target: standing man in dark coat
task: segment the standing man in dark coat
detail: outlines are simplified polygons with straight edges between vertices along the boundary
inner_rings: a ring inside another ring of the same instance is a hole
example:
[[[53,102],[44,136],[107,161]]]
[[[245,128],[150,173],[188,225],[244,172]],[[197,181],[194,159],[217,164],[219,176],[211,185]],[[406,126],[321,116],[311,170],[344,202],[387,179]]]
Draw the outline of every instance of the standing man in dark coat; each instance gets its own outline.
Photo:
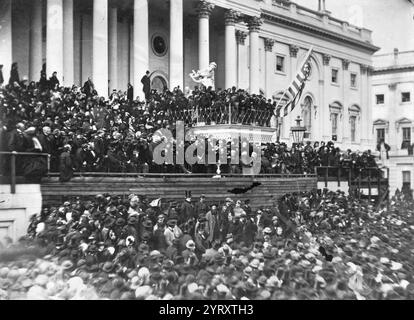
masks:
[[[24,142],[24,133],[25,127],[23,123],[19,123],[16,125],[16,129],[12,130],[9,135],[8,146],[8,150],[11,151],[21,152],[25,151]]]
[[[180,223],[184,223],[185,222],[192,218],[196,220],[196,216],[195,209],[192,203],[191,202],[191,192],[187,192],[186,190],[186,196],[185,200],[182,204],[180,210]]]
[[[148,71],[146,71],[146,74],[142,77],[141,82],[143,85],[143,91],[145,95],[145,99],[148,100],[149,100],[150,96],[150,90],[151,92],[150,83],[150,76],[149,78],[150,72]]]
[[[70,180],[72,178],[73,174],[73,165],[70,153],[71,149],[71,145],[64,145],[64,150],[60,156],[59,170],[60,172],[60,179],[58,179],[62,182],[66,182]]]
[[[130,82],[129,84],[128,82],[127,89],[127,99],[130,103],[131,102],[134,100],[133,93],[133,87]]]
[[[57,72],[55,72],[57,71],[53,72],[52,77],[50,77],[49,81],[49,85],[50,89],[55,90],[58,85],[59,87],[60,83],[57,77]]]
[[[11,67],[9,83],[9,85],[13,87],[15,83],[20,84],[20,80],[18,71],[18,67],[17,62],[14,62]]]

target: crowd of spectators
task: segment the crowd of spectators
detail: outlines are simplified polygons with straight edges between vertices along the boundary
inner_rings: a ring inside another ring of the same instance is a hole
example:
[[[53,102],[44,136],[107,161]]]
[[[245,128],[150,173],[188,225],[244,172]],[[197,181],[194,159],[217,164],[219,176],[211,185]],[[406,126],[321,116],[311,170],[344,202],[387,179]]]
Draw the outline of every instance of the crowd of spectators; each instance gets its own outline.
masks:
[[[69,181],[74,172],[124,172],[137,173],[160,172],[183,173],[193,172],[204,173],[216,173],[217,166],[157,165],[153,160],[153,150],[160,141],[153,137],[154,132],[163,128],[169,129],[174,135],[176,121],[183,121],[188,128],[197,124],[219,124],[228,123],[228,117],[234,123],[264,126],[270,126],[274,104],[259,95],[250,95],[245,91],[234,88],[215,91],[204,87],[185,94],[177,87],[172,91],[166,90],[161,93],[154,90],[149,94],[147,101],[133,100],[132,95],[132,86],[125,92],[114,90],[107,101],[98,95],[90,78],[82,87],[74,86],[70,88],[61,87],[56,72],[48,81],[44,69],[39,82],[19,81],[16,64],[8,85],[0,89],[1,120],[0,137],[0,151],[35,152],[50,154],[50,172],[61,172],[61,181]],[[284,143],[270,143],[262,146],[262,173],[314,173],[315,166],[338,166],[359,168],[376,166],[374,158],[369,152],[343,152],[332,143],[306,143],[289,147]],[[18,161],[17,173],[34,178],[42,176],[47,169],[46,159],[42,157],[31,158],[23,157]],[[244,165],[230,165],[231,155],[231,148],[227,147],[228,163],[221,163],[221,173],[241,173]],[[1,167],[4,172],[9,172],[9,164],[4,160]]]
[[[116,196],[98,195],[92,200],[73,199],[57,207],[45,207],[42,213],[32,218],[27,237],[21,243],[47,247],[47,257],[30,262],[0,263],[0,294],[3,298],[62,299],[273,299],[408,299],[414,298],[413,257],[413,203],[400,194],[393,197],[389,209],[385,207],[376,209],[370,201],[363,202],[339,192],[315,191],[284,195],[273,207],[252,210],[247,201],[226,200],[225,204],[211,203],[202,197],[194,204],[189,197],[184,202],[164,208],[160,201],[150,201],[133,194],[125,201]]]

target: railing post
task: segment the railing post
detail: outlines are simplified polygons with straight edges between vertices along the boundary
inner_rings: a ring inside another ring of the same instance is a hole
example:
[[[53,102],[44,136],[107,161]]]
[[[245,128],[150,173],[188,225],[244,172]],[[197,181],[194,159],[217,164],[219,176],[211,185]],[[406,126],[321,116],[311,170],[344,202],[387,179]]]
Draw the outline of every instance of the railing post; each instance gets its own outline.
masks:
[[[369,191],[368,189],[369,195],[369,201],[371,201],[371,168],[368,168],[368,187]]]
[[[358,198],[360,201],[361,195],[361,169],[359,169],[358,180]]]
[[[10,180],[11,178],[11,193],[14,194],[15,194],[16,190],[16,152],[13,151],[11,155],[10,161],[11,163]]]
[[[329,167],[325,167],[325,188],[329,187],[328,186],[328,173]]]
[[[228,109],[229,107],[229,111],[228,114],[229,112],[229,117],[228,124],[231,124],[231,103],[229,103]]]
[[[383,171],[379,170],[377,172],[377,183],[378,187],[377,185],[378,191],[378,199],[381,199],[382,197],[381,179],[381,173],[379,173]]]
[[[338,187],[340,187],[341,172],[341,167],[336,168],[338,169],[337,172],[338,172],[337,176],[338,180]]]

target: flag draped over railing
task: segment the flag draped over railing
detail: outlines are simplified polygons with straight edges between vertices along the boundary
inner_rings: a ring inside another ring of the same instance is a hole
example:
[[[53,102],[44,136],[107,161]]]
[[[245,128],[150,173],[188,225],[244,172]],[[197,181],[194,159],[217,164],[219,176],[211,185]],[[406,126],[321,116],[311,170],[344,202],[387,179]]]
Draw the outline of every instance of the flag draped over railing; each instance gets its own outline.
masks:
[[[310,71],[309,60],[313,50],[312,46],[307,53],[303,61],[300,65],[300,67],[296,75],[293,79],[289,87],[285,90],[283,94],[278,100],[277,105],[275,109],[276,115],[278,117],[283,117],[287,115],[291,111],[294,109],[297,102],[300,98],[302,94],[303,90],[305,86],[305,81],[308,79]],[[285,106],[280,105],[285,98],[289,99]],[[283,114],[279,114],[282,107],[284,108]],[[290,105],[290,110],[288,109]]]

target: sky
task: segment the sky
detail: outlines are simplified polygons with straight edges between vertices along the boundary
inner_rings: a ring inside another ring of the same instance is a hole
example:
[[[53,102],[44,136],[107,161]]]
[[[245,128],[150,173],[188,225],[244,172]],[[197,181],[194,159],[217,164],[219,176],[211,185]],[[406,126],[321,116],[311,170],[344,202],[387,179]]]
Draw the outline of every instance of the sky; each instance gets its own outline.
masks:
[[[352,24],[372,30],[373,34],[373,44],[382,48],[376,54],[391,53],[395,47],[402,51],[407,51],[414,50],[414,4],[407,0],[326,0],[326,9],[332,12],[334,17],[347,21]],[[312,9],[317,10],[318,6],[318,0],[294,0],[292,1]]]

